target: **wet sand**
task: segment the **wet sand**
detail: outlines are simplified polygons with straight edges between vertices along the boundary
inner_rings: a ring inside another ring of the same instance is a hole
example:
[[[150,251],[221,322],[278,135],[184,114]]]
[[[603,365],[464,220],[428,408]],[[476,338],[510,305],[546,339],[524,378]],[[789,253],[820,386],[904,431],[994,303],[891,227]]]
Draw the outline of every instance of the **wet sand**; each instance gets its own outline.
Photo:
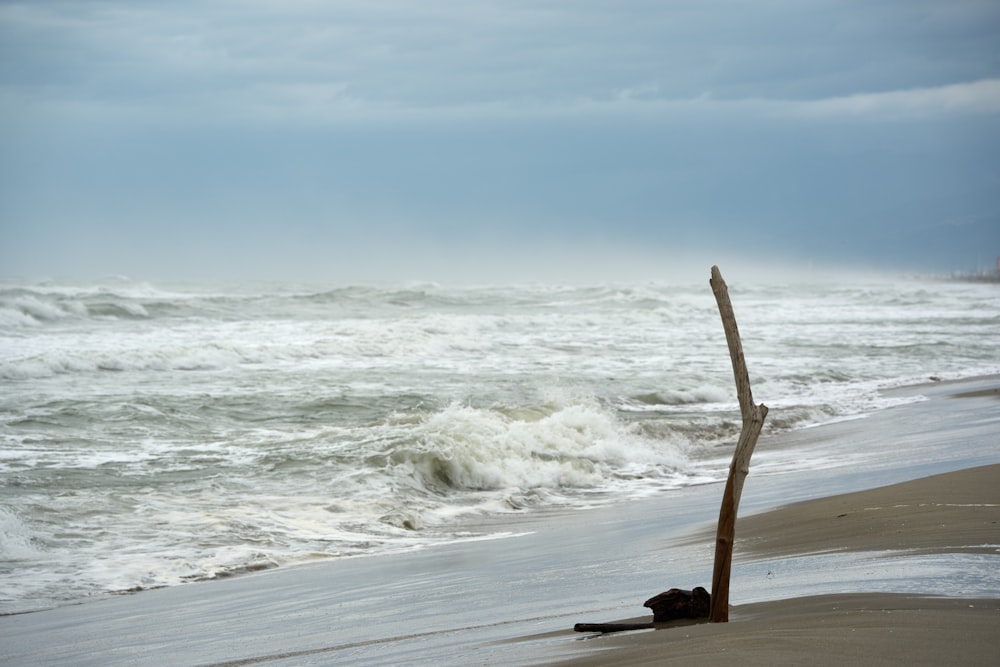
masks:
[[[733,606],[729,623],[673,627],[592,637],[566,665],[641,665],[678,664],[705,665],[842,664],[994,665],[1000,657],[1000,599],[968,597],[954,597],[868,593],[810,596]],[[944,474],[875,489],[802,502],[739,520],[737,531],[744,560],[819,554],[833,551],[902,552],[903,558],[929,553],[988,553],[1000,568],[1000,464]],[[711,537],[702,532],[695,537]]]
[[[934,598],[888,594],[842,594],[758,603],[733,609],[729,623],[700,625],[607,636],[587,641],[587,650],[559,664],[586,666],[610,665],[627,666],[660,665],[848,665],[995,665],[1000,651],[1000,602],[996,599]]]

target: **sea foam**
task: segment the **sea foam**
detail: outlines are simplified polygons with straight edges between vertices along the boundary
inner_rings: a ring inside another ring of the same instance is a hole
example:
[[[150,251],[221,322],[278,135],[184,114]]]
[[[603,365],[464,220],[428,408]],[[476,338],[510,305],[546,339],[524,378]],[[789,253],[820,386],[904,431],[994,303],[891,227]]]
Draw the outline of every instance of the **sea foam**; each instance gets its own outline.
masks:
[[[586,508],[723,479],[740,423],[728,352],[714,299],[707,285],[535,285],[456,288],[430,284],[398,286],[262,286],[171,288],[114,280],[88,285],[0,285],[0,442],[3,611],[16,611],[116,591],[176,584],[278,565],[423,547],[444,541],[489,537],[476,520],[500,512],[508,519],[553,507]],[[886,396],[884,389],[934,377],[949,379],[1000,372],[1000,297],[993,286],[896,281],[864,284],[732,285],[730,292],[739,321],[755,399],[771,407],[762,442],[777,432],[862,415],[920,395]],[[762,448],[758,473],[775,474],[817,465],[840,466],[848,455],[823,460]]]

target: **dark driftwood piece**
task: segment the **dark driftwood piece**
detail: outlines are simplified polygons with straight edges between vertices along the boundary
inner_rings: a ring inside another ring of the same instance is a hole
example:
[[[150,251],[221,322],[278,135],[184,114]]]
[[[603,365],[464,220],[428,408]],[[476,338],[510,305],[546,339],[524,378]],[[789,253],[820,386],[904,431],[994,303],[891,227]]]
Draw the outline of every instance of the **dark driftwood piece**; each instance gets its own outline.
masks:
[[[710,594],[702,587],[697,587],[690,591],[673,588],[646,601],[643,606],[652,609],[654,616],[654,624],[684,618],[695,619],[709,616],[711,600]]]
[[[644,607],[650,608],[653,612],[653,622],[635,623],[577,623],[573,629],[578,632],[598,632],[605,633],[655,628],[661,624],[682,620],[702,619],[708,616],[710,607],[710,595],[703,587],[697,587],[690,591],[674,588],[655,596],[644,603]]]
[[[577,623],[574,627],[574,631],[579,632],[593,632],[608,633],[646,629],[654,629],[657,625],[651,621],[644,623]]]
[[[728,289],[717,266],[711,268],[712,276],[710,282],[719,307],[730,353],[742,419],[742,429],[732,461],[720,511],[717,533],[712,583],[711,605],[709,622],[728,622],[729,589],[736,516],[744,482],[749,470],[749,462],[768,411],[767,406],[754,404],[746,365],[736,321],[728,293]]]
[[[661,624],[682,620],[700,619],[708,616],[710,607],[710,595],[703,587],[697,587],[690,591],[674,588],[651,598],[644,603],[644,607],[650,608],[654,615],[653,622],[637,623],[577,623],[573,629],[578,632],[598,632],[605,633],[655,628]]]

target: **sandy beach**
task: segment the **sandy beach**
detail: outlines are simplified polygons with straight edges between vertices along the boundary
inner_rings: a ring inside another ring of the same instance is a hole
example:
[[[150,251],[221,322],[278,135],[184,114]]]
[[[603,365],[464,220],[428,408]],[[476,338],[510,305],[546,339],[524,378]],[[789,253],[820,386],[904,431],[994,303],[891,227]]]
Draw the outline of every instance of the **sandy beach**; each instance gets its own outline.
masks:
[[[589,642],[588,651],[564,663],[576,665],[730,664],[751,665],[792,664],[843,664],[848,661],[864,664],[995,664],[1000,651],[1000,599],[967,597],[955,597],[868,593],[810,596],[733,606],[729,624],[699,624],[601,636]],[[1000,464],[948,473],[875,489],[797,503],[739,520],[742,558],[762,559],[838,551],[925,553],[981,553],[1000,561]]]
[[[897,390],[927,398],[858,419],[770,436],[759,443],[740,509],[728,622],[603,635],[573,633],[574,623],[648,620],[641,602],[667,588],[705,586],[711,579],[712,538],[722,485],[706,484],[629,503],[583,511],[542,513],[493,527],[504,536],[375,557],[345,559],[96,600],[38,612],[0,617],[0,663],[15,665],[369,665],[570,664],[583,665],[708,664],[902,664],[995,664],[1000,648],[1000,426],[997,399],[998,377]],[[802,453],[802,471],[770,475],[767,456],[782,449]]]

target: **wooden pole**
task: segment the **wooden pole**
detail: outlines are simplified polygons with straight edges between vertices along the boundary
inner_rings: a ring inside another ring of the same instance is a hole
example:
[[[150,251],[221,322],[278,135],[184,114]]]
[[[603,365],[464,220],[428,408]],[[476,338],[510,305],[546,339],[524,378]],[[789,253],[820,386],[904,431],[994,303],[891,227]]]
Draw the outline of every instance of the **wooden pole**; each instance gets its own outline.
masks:
[[[753,399],[739,332],[726,285],[717,266],[712,266],[710,282],[718,304],[730,353],[742,419],[742,429],[732,461],[720,511],[717,533],[711,595],[709,622],[728,622],[729,588],[736,517],[744,482],[749,470],[749,462],[768,410],[764,404],[755,405]]]

